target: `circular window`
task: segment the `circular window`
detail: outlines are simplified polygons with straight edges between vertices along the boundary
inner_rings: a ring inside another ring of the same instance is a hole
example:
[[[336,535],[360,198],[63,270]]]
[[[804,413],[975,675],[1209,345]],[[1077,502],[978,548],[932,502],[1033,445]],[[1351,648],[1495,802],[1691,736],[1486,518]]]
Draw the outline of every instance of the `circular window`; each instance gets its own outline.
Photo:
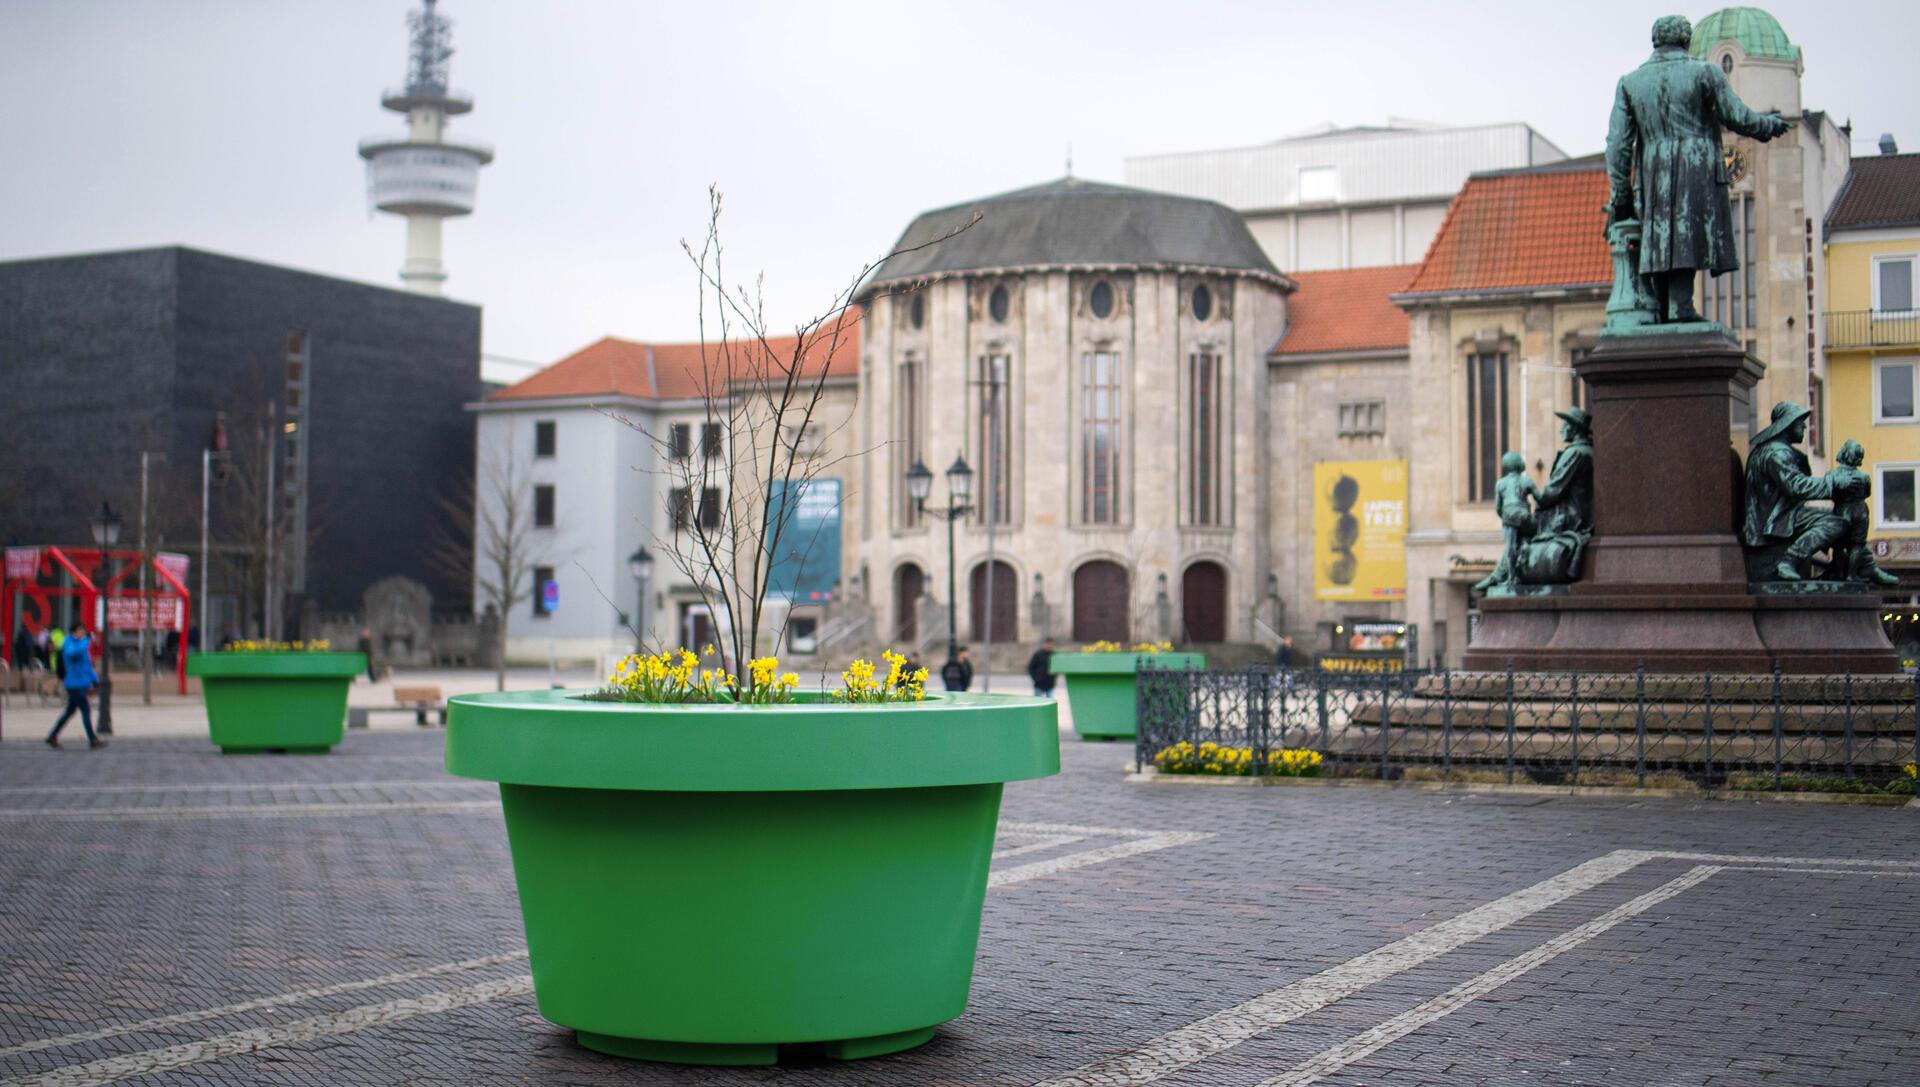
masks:
[[[1089,294],[1089,307],[1095,318],[1106,319],[1112,315],[1114,308],[1114,293],[1112,285],[1108,281],[1102,280],[1094,284]]]
[[[1723,70],[1726,74],[1731,74],[1734,66],[1734,60],[1733,56],[1730,52],[1722,55],[1720,63]]]
[[[994,288],[989,297],[988,308],[992,320],[999,323],[1004,323],[1009,313],[1010,305],[1010,295],[1005,285],[999,285]]]
[[[925,319],[925,302],[923,296],[917,294],[910,300],[909,311],[909,320],[912,327],[917,330],[923,327]]]
[[[1213,302],[1209,289],[1204,285],[1198,285],[1193,288],[1191,299],[1191,307],[1194,318],[1199,321],[1205,321],[1210,318]]]

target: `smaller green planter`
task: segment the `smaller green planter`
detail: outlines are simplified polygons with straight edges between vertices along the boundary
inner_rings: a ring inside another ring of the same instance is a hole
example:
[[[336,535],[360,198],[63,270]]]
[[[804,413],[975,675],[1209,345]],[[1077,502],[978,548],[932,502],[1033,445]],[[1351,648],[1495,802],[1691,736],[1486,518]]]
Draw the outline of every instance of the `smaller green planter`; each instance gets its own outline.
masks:
[[[1052,672],[1069,678],[1067,693],[1075,732],[1084,740],[1130,740],[1135,738],[1137,701],[1135,676],[1143,665],[1164,670],[1196,670],[1205,668],[1205,656],[1197,653],[1134,653],[1130,652],[1084,653],[1054,653],[1051,659]]]
[[[354,677],[367,669],[366,655],[357,652],[191,653],[187,666],[189,674],[200,678],[207,711],[211,741],[227,754],[273,751],[322,755],[343,740],[348,692]]]

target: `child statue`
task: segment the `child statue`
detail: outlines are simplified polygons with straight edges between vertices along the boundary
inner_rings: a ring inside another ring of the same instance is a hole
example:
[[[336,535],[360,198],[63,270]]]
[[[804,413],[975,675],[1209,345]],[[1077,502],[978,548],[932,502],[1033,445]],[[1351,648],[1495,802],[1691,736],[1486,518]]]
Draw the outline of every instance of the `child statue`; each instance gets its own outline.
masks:
[[[1868,501],[1871,495],[1871,477],[1860,468],[1864,460],[1864,447],[1856,440],[1847,440],[1837,452],[1838,465],[1826,474],[1832,492],[1833,512],[1846,523],[1844,534],[1833,545],[1834,568],[1844,571],[1846,579],[1888,585],[1898,584],[1898,577],[1879,568],[1868,544],[1868,534],[1871,523]]]
[[[1502,523],[1505,544],[1502,556],[1493,571],[1474,586],[1475,591],[1484,592],[1496,588],[1510,588],[1517,583],[1525,546],[1534,533],[1536,522],[1533,505],[1539,498],[1538,488],[1526,471],[1525,460],[1517,453],[1509,451],[1501,459],[1502,476],[1495,485],[1495,511]]]

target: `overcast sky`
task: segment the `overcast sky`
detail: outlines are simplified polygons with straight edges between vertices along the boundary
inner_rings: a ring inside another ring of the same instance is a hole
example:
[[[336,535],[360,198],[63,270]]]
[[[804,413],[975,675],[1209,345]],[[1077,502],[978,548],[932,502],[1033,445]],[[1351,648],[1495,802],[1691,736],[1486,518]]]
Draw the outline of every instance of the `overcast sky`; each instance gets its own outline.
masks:
[[[447,224],[448,294],[485,305],[485,351],[547,363],[605,334],[664,341],[694,337],[694,279],[677,243],[702,231],[707,185],[726,193],[725,233],[736,272],[765,271],[769,314],[782,326],[819,311],[866,262],[882,254],[918,210],[1060,177],[1070,142],[1076,175],[1119,181],[1124,156],[1264,142],[1326,121],[1361,125],[1399,116],[1454,124],[1527,121],[1572,155],[1601,149],[1614,79],[1647,55],[1647,31],[1665,4],[1486,0],[1472,3],[1046,2],[729,3],[718,0],[442,0],[454,24],[453,82],[477,98],[452,133],[492,142],[499,158],[482,172],[476,214]],[[401,219],[367,213],[360,137],[402,132],[402,118],[379,108],[381,89],[405,82],[406,14],[418,0],[0,0],[0,258],[178,243],[381,284],[396,284],[405,233]],[[1804,103],[1854,121],[1857,153],[1869,153],[1882,130],[1920,151],[1920,70],[1910,62],[1920,29],[1912,0],[1846,3],[1782,0],[1768,6],[1805,54]]]

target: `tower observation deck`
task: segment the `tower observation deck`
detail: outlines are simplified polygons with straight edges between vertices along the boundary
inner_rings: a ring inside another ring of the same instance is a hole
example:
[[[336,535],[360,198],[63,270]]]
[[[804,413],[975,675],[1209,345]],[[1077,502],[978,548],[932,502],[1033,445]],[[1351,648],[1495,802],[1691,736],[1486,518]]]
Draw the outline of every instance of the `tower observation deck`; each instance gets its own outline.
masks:
[[[361,141],[358,152],[367,162],[368,199],[373,207],[407,218],[407,247],[400,277],[408,290],[438,295],[447,276],[442,259],[442,220],[471,213],[474,206],[479,168],[493,160],[493,149],[475,141],[456,142],[445,138],[449,117],[472,111],[472,95],[449,87],[448,72],[452,49],[450,20],[436,12],[436,0],[422,0],[424,8],[409,15],[410,57],[407,85],[384,92],[382,105],[409,118],[405,136],[370,137]]]

